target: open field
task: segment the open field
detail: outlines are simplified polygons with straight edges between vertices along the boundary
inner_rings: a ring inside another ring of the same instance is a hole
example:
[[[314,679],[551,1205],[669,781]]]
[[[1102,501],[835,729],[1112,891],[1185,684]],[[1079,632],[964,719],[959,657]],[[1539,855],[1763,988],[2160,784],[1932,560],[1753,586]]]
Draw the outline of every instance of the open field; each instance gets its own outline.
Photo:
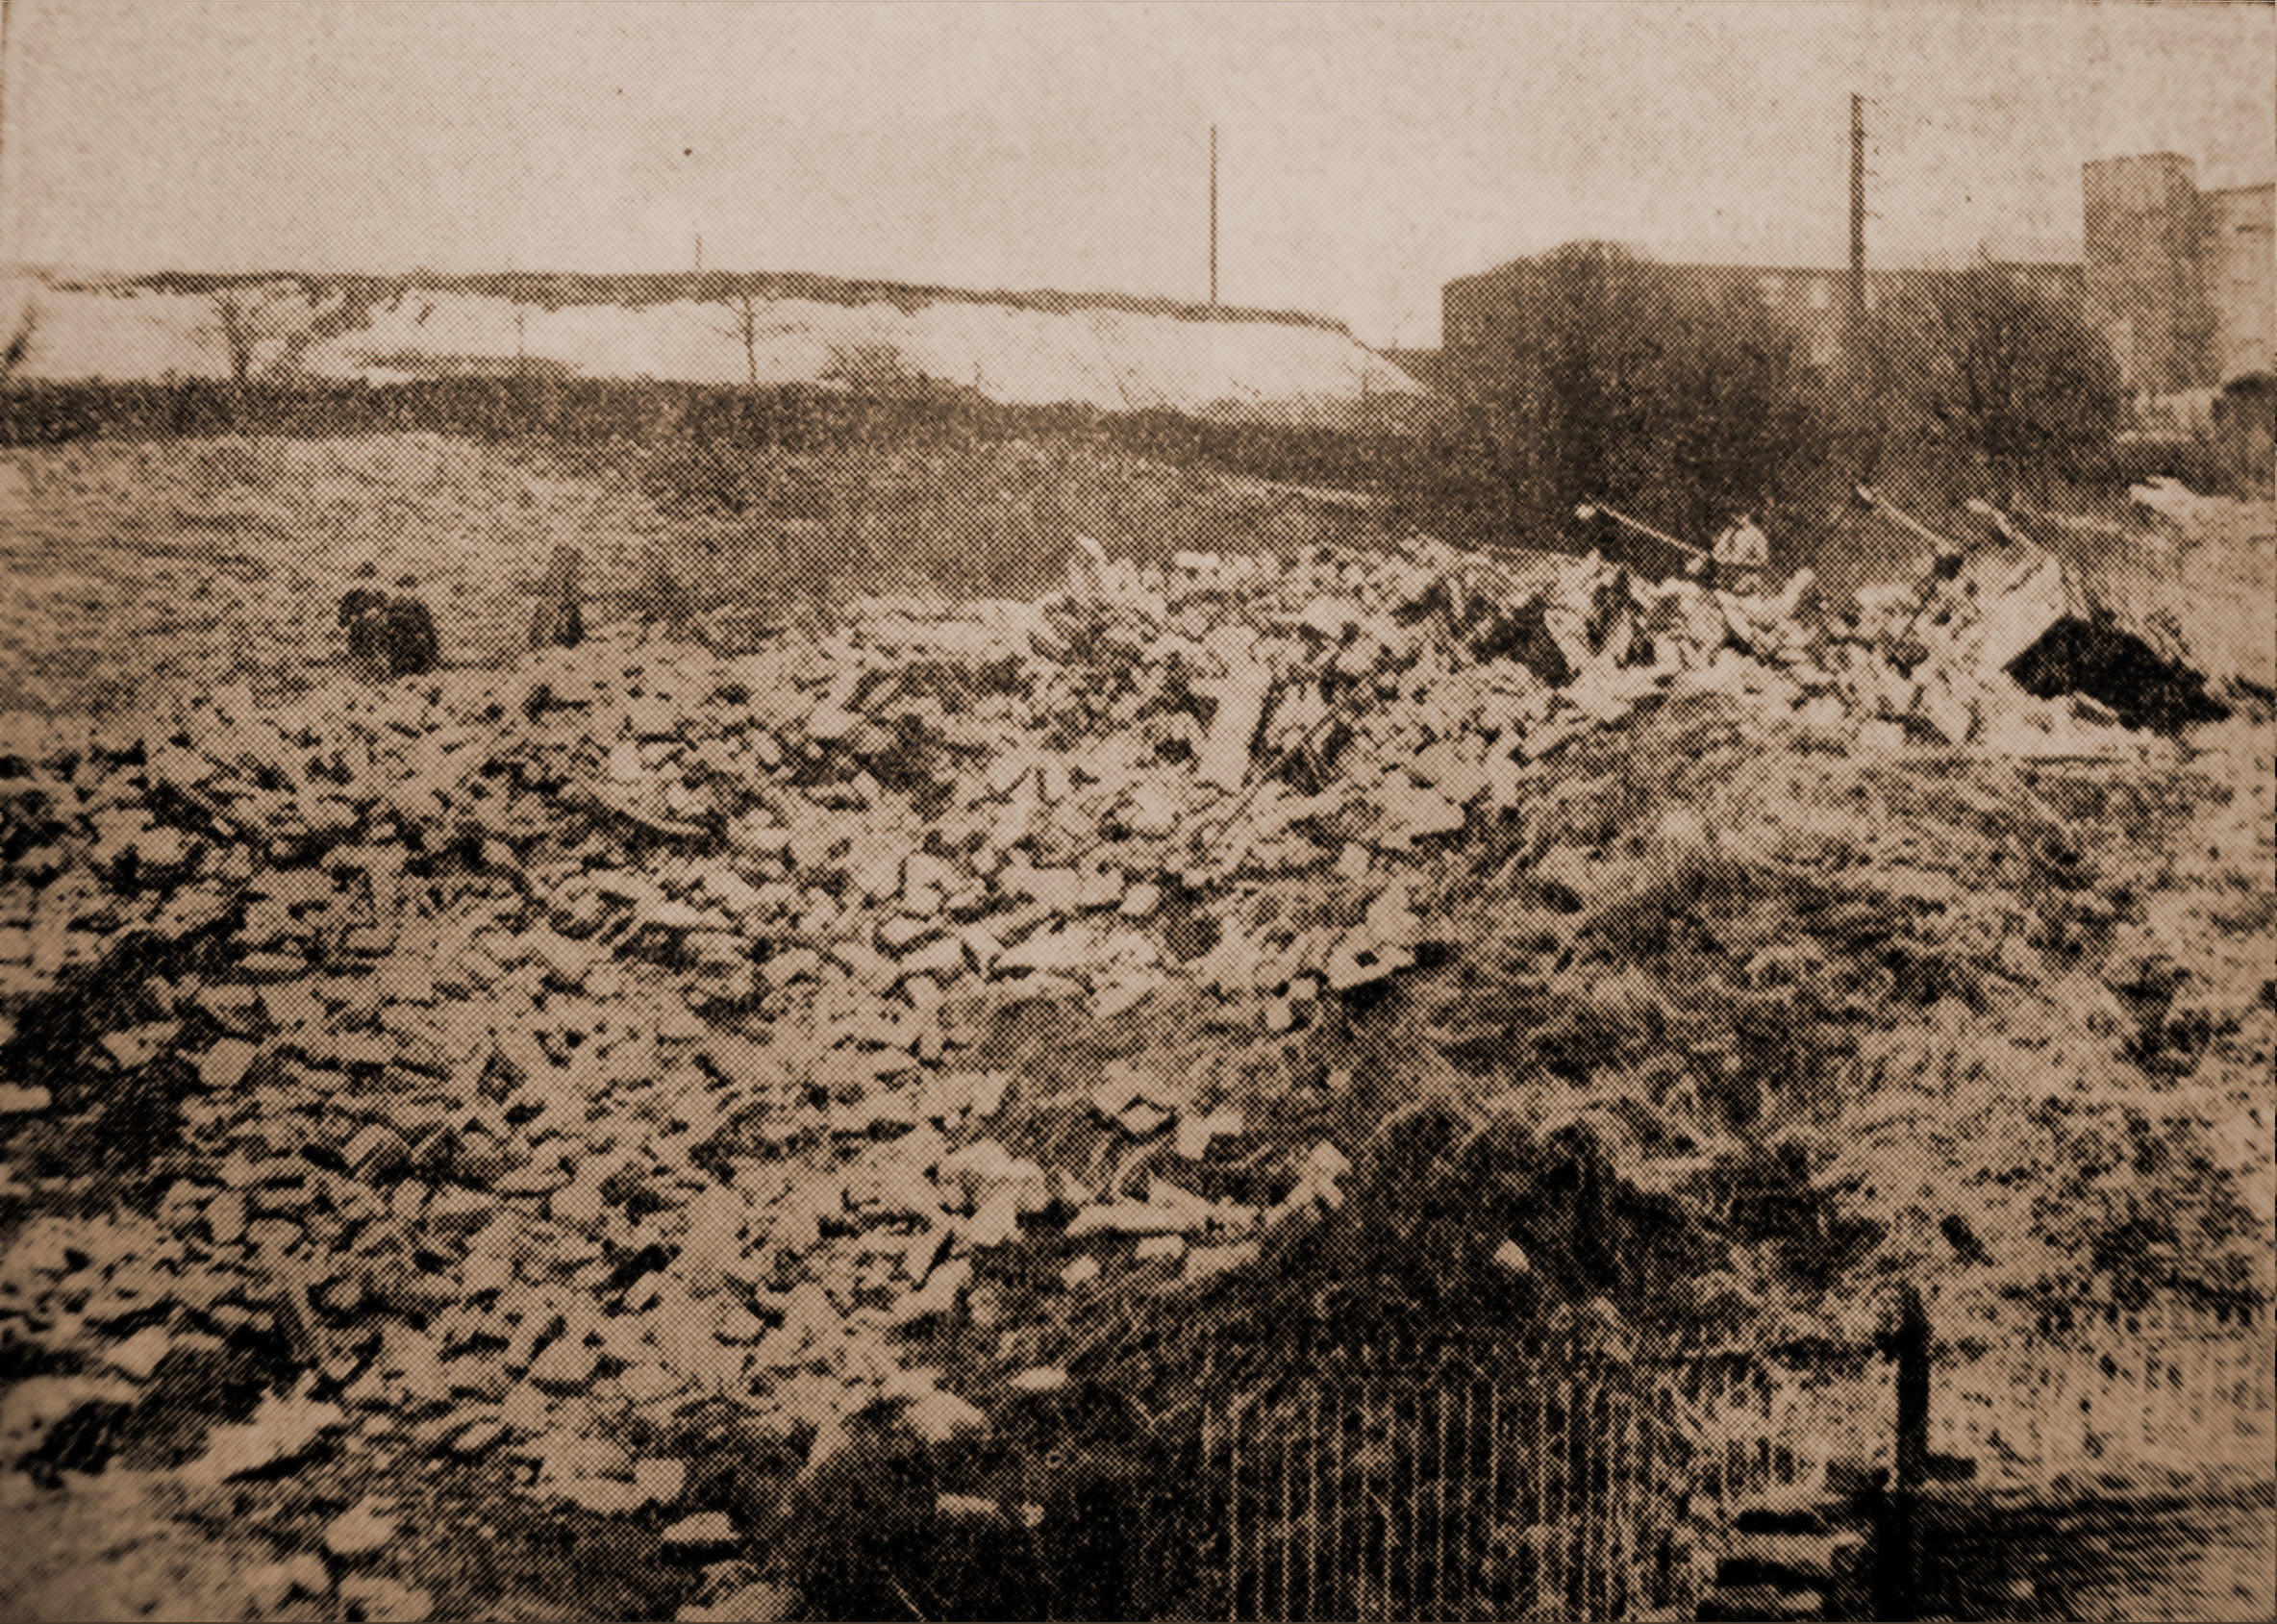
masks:
[[[1122,556],[1164,562],[1182,547],[1264,552],[1380,531],[1369,519],[1248,480],[1134,456],[1089,435],[1006,441],[825,445],[814,452],[689,448],[663,466],[620,455],[568,457],[547,447],[413,433],[346,438],[251,437],[84,441],[62,447],[0,450],[0,709],[127,711],[238,683],[270,695],[296,690],[338,665],[345,649],[333,609],[359,565],[417,577],[453,663],[488,663],[523,646],[535,585],[557,544],[580,547],[602,613],[634,613],[644,563],[661,559],[690,590],[699,609],[727,611],[731,620],[780,615],[860,583],[1032,592],[1060,575],[1070,534],[1089,534]]]
[[[213,439],[0,453],[0,542],[6,568],[4,702],[11,708],[115,710],[240,682],[273,692],[341,659],[345,648],[333,611],[357,565],[376,562],[386,580],[413,573],[449,634],[453,659],[486,661],[517,647],[526,633],[525,580],[534,580],[557,541],[582,546],[604,583],[620,581],[656,518],[637,497],[440,436],[413,436],[348,441]]]

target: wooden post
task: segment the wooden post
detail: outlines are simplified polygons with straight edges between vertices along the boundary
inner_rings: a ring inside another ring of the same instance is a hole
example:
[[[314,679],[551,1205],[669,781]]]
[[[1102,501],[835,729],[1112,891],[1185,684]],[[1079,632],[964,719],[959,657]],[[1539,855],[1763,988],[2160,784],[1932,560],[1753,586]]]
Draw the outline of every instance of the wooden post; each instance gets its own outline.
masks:
[[[1908,1285],[1902,1292],[1899,1323],[1895,1340],[1896,1377],[1896,1487],[1902,1490],[1917,1488],[1925,1481],[1930,1435],[1930,1325],[1918,1287]]]
[[[1929,1450],[1931,1328],[1919,1288],[1908,1284],[1901,1293],[1898,1326],[1889,1345],[1895,1364],[1895,1442],[1893,1482],[1878,1517],[1875,1614],[1887,1620],[1910,1620],[1918,1616],[1916,1512],[1919,1490],[1926,1480]]]
[[[1218,283],[1218,127],[1213,123],[1210,133],[1209,256],[1210,308],[1214,314],[1219,303]]]

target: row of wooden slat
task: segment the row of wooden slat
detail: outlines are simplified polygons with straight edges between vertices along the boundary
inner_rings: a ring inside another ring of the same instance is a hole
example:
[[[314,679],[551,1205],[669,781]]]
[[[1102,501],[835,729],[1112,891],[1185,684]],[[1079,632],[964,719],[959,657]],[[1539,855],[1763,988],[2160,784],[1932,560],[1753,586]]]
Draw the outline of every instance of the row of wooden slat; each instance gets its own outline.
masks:
[[[1888,1468],[1892,1459],[1893,1370],[1882,1361],[1842,1361],[1817,1371],[1789,1369],[1739,1349],[1648,1361],[1554,1360],[1538,1348],[1487,1365],[1343,1357],[1214,1395],[1205,1409],[1205,1480],[1221,1543],[1214,1556],[1228,1616],[1240,1619],[1547,1616],[1608,1620],[1689,1604],[1698,1594],[1692,1541],[1728,1526],[1737,1508],[1782,1496],[1806,1498],[1824,1491],[1831,1462]],[[1975,1461],[1983,1477],[2043,1478],[2090,1466],[2149,1462],[2187,1471],[2233,1462],[2265,1469],[2277,1451],[2277,1357],[2267,1307],[2205,1307],[2175,1301],[2130,1312],[2104,1305],[2072,1314],[2009,1348],[1940,1356],[1932,1400],[1932,1450]]]

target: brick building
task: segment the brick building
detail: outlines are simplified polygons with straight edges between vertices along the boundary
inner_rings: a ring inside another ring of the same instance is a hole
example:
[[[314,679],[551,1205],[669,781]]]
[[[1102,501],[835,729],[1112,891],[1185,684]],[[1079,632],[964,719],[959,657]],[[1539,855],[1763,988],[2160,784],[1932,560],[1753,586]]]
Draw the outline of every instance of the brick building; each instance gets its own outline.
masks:
[[[2255,187],[2225,188],[2205,193],[2212,211],[2210,228],[2214,236],[2211,269],[2215,319],[2215,348],[2219,381],[2226,383],[2249,373],[2277,371],[2277,185],[2265,184]]]
[[[2203,191],[2197,187],[2193,162],[2178,153],[2154,153],[2089,162],[2083,168],[2083,202],[2086,310],[2090,320],[2109,336],[2127,386],[2157,396],[2217,387],[2238,377],[2272,367],[2272,312],[2277,310],[2277,267],[2271,234],[2272,185]]]

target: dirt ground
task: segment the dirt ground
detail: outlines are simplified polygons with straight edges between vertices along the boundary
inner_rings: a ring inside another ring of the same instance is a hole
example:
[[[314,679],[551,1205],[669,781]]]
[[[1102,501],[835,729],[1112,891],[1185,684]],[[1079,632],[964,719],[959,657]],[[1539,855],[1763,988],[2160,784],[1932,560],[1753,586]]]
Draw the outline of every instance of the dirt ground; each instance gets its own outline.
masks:
[[[2246,1485],[2196,1495],[2168,1488],[2004,1503],[1964,1495],[1932,1510],[1922,1531],[1927,1561],[1922,1615],[1963,1619],[2068,1620],[2108,1624],[2130,1620],[2245,1620],[2277,1617],[2277,1504],[2268,1486]]]

